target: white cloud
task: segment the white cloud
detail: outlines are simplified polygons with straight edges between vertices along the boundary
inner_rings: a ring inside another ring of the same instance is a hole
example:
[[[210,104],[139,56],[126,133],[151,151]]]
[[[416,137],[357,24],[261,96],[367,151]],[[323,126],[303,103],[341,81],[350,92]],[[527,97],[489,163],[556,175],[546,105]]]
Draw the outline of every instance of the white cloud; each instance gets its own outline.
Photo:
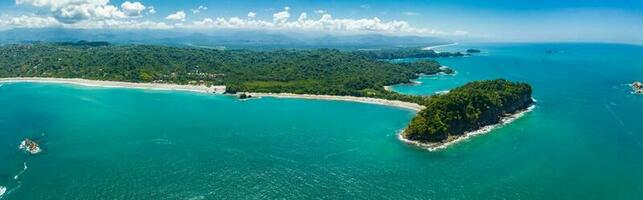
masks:
[[[379,33],[388,34],[411,35],[465,35],[468,33],[461,31],[451,33],[430,29],[412,27],[408,22],[395,20],[391,21],[383,21],[377,17],[357,19],[335,19],[329,14],[324,14],[318,19],[309,19],[307,13],[301,13],[296,21],[287,21],[290,17],[289,9],[285,8],[284,10],[274,14],[272,21],[257,20],[253,18],[246,19],[242,19],[235,17],[227,19],[225,18],[207,18],[188,24],[183,25],[179,28],[200,29],[256,29],[283,30],[306,31],[318,31],[338,33]]]
[[[156,12],[155,7],[151,6],[148,8],[148,13],[151,14],[155,14]]]
[[[175,13],[169,15],[164,19],[172,20],[181,21],[185,21],[186,17],[186,15],[184,11],[182,10],[180,11],[179,11]]]
[[[297,21],[299,22],[303,22],[307,20],[307,15],[304,11],[303,13],[301,13]]]
[[[143,4],[139,2],[131,2],[127,1],[121,4],[121,9],[115,6],[110,4],[109,0],[16,0],[16,5],[26,5],[48,9],[51,15],[57,20],[62,23],[71,24],[86,20],[97,20],[120,19],[131,17],[139,17],[145,8]]]
[[[289,12],[290,8],[288,7],[284,7],[284,10],[273,14],[273,21],[276,23],[284,23],[290,18],[290,14]]]
[[[74,24],[68,24],[63,26],[68,28],[83,29],[126,29],[130,30],[135,29],[172,29],[175,27],[162,22],[156,22],[145,20],[146,21],[132,20],[102,20],[100,21],[84,21]]]
[[[147,9],[146,8],[143,4],[139,2],[135,2],[125,1],[122,5],[121,3],[121,8],[126,15],[131,16],[141,16],[143,10]]]
[[[132,20],[119,20],[113,19],[94,21],[83,21],[72,24],[67,24],[59,22],[58,20],[52,17],[46,17],[21,15],[23,16],[12,17],[6,16],[0,18],[0,31],[4,28],[40,28],[57,27],[79,29],[171,29],[175,27],[161,22],[159,22]]]
[[[75,22],[91,19],[100,19],[123,18],[127,18],[126,14],[121,11],[116,7],[111,5],[87,4],[71,4],[52,11],[55,18],[64,23],[77,23]]]
[[[203,6],[199,6],[199,7],[195,9],[191,9],[191,11],[195,14],[197,14],[201,12],[202,11],[204,11],[208,9],[207,7]]]
[[[25,15],[12,17],[7,15],[0,16],[0,28],[19,28],[52,27],[96,29],[193,29],[197,30],[226,29],[243,29],[289,31],[304,31],[338,33],[375,33],[401,35],[420,35],[424,36],[451,35],[459,36],[468,35],[468,32],[460,30],[451,32],[415,27],[405,21],[396,20],[384,21],[377,17],[367,18],[335,18],[329,13],[323,10],[315,10],[316,15],[312,17],[304,12],[300,13],[297,18],[291,18],[291,11],[289,7],[285,7],[272,15],[272,19],[265,20],[257,19],[256,12],[250,12],[244,17],[219,18],[209,17],[198,20],[186,22],[187,15],[183,9],[164,18],[178,23],[167,24],[163,22],[157,22],[143,19],[145,10],[150,14],[156,13],[154,6],[146,6],[139,2],[124,2],[119,8],[109,4],[109,0],[16,0],[16,4],[45,8],[51,11],[50,15]],[[200,5],[197,10],[203,10],[208,9]]]
[[[61,25],[55,18],[51,17],[45,17],[31,16],[23,15],[16,17],[7,17],[7,16],[0,18],[0,29],[9,28],[40,28],[60,26]]]

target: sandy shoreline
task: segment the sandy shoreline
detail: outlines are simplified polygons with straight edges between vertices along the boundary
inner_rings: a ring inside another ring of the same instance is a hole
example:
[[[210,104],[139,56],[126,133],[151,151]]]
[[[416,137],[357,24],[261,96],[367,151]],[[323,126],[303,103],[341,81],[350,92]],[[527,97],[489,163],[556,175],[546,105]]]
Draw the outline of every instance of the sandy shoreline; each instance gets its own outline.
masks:
[[[21,77],[19,78],[0,78],[0,83],[14,83],[21,82],[44,83],[51,83],[70,84],[94,87],[119,88],[151,89],[154,90],[163,90],[186,91],[204,93],[223,93],[225,90],[225,86],[214,86],[210,87],[203,85],[181,85],[175,84],[153,83],[136,83],[128,82],[108,81],[92,80],[73,78],[54,78],[26,77]]]
[[[344,96],[322,95],[299,94],[285,93],[245,93],[255,97],[268,97],[285,98],[308,99],[324,100],[345,101],[373,104],[379,105],[390,106],[408,109],[417,112],[425,108],[424,106],[418,104],[407,102],[374,98],[364,97]]]
[[[53,78],[43,78],[35,77],[21,78],[0,78],[0,83],[14,83],[21,82],[44,83],[50,83],[71,84],[94,87],[121,88],[149,89],[154,90],[163,90],[186,91],[204,93],[216,93],[221,94],[225,92],[225,86],[216,86],[208,87],[204,85],[182,85],[174,84],[152,83],[135,83],[127,82],[105,81],[81,79]],[[267,97],[288,98],[311,99],[325,100],[348,101],[361,103],[365,103],[396,107],[408,109],[417,112],[425,107],[414,103],[390,100],[364,97],[343,96],[321,95],[294,94],[286,93],[245,93],[257,97]]]
[[[449,43],[451,44],[446,44],[440,45],[430,46],[422,48],[422,50],[432,50],[436,48],[451,46],[458,45],[458,43]]]
[[[82,79],[50,78],[37,78],[39,77],[25,78],[0,78],[0,85],[3,83],[17,83],[21,82],[44,83],[48,83],[71,84],[94,87],[119,88],[131,88],[140,89],[163,90],[186,91],[202,93],[225,93],[225,86],[214,86],[210,87],[203,85],[186,85],[153,83],[139,83],[108,81],[103,81]],[[304,99],[342,101],[354,102],[372,104],[402,108],[417,112],[421,111],[425,106],[413,103],[400,101],[365,97],[343,96],[302,94],[282,93],[257,93],[247,92],[246,94],[256,97],[266,97],[285,98]],[[526,109],[508,116],[502,118],[500,123],[483,127],[477,130],[466,133],[462,136],[453,138],[446,142],[440,143],[424,143],[403,138],[401,130],[397,135],[399,140],[431,151],[442,149],[476,135],[485,134],[497,128],[512,122],[521,117],[535,108],[535,104]],[[391,89],[388,85],[386,89]]]
[[[404,130],[400,131],[397,135],[398,139],[408,144],[414,145],[419,147],[430,151],[434,151],[442,149],[449,147],[449,146],[468,139],[474,136],[485,134],[512,122],[522,117],[527,113],[533,111],[537,105],[534,104],[526,109],[502,118],[500,123],[486,126],[474,131],[468,132],[461,136],[452,138],[449,138],[447,142],[433,143],[427,143],[416,141],[411,140],[404,138],[402,134]]]

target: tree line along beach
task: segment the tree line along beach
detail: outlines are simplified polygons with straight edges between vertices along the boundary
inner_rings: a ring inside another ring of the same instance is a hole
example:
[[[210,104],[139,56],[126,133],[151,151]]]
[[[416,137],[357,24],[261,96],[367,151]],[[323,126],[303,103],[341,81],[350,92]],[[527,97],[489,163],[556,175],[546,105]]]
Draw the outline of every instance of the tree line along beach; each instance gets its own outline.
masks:
[[[430,96],[405,95],[390,90],[387,86],[411,82],[422,74],[455,73],[449,68],[444,67],[435,61],[420,61],[408,63],[392,63],[381,59],[459,57],[465,54],[407,48],[396,50],[348,51],[323,49],[315,50],[277,50],[271,51],[223,50],[156,46],[112,45],[108,43],[89,45],[85,43],[38,43],[22,45],[8,45],[0,48],[0,55],[6,57],[0,63],[7,66],[34,66],[16,68],[0,72],[0,76],[9,77],[0,80],[5,83],[21,82],[62,83],[104,87],[119,87],[164,90],[174,90],[209,93],[241,93],[256,97],[270,96],[274,97],[350,101],[399,107],[418,112],[403,135],[405,139],[426,143],[445,143],[467,135],[466,133],[494,124],[500,123],[503,116],[523,110],[531,105],[531,90],[528,85],[509,82],[504,80],[480,81],[465,85],[455,91],[467,91]],[[510,104],[515,101],[521,101],[520,106],[506,107],[485,101],[493,102],[502,101]],[[474,105],[475,114],[460,109],[467,105]],[[456,113],[458,120],[448,121],[455,116],[447,116],[445,113]],[[467,99],[464,101],[454,101],[453,96]],[[529,88],[516,91],[516,86]],[[157,56],[164,59],[150,59]],[[439,110],[443,113],[432,113]]]

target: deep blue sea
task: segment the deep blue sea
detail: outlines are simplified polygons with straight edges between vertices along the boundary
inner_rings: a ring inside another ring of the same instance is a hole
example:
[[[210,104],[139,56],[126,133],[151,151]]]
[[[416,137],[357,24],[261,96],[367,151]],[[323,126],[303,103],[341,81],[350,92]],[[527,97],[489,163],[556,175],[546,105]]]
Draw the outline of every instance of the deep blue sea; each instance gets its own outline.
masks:
[[[483,53],[467,57],[439,59],[441,63],[457,71],[456,75],[424,76],[417,80],[422,84],[394,86],[395,90],[404,93],[422,95],[448,90],[474,80],[502,78],[532,84],[538,104],[534,111],[506,126],[438,151],[431,152],[399,142],[395,136],[414,115],[412,111],[390,107],[348,102],[268,98],[241,101],[225,96],[182,92],[97,88],[60,84],[14,83],[0,85],[0,184],[9,190],[2,199],[239,199],[643,199],[643,96],[632,94],[627,84],[643,78],[643,47],[612,44],[571,44],[465,44],[437,49],[441,51],[462,51],[468,48],[479,48]],[[24,137],[34,138],[41,143],[45,152],[34,156],[21,152],[17,146]],[[411,62],[416,60],[404,59],[395,62]]]

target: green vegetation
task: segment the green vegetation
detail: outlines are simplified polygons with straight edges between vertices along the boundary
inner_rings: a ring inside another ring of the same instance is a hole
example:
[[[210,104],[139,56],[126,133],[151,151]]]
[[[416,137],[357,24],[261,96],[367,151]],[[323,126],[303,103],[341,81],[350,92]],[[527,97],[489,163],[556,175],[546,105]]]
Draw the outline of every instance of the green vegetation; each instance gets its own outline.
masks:
[[[66,46],[85,46],[92,47],[107,46],[111,44],[107,42],[103,42],[97,41],[98,42],[81,40],[82,41],[74,42],[63,42],[57,43],[55,44]]]
[[[407,139],[425,142],[443,142],[453,136],[463,135],[466,132],[475,130],[488,125],[499,123],[503,116],[525,109],[534,103],[531,97],[532,88],[527,84],[523,83],[514,83],[500,79],[499,80],[483,81],[475,81],[453,90],[446,94],[432,97],[426,104],[427,108],[418,113],[412,120],[403,134]]]
[[[464,54],[457,52],[453,53],[449,52],[438,52],[431,50],[425,50],[413,48],[408,48],[404,49],[396,49],[374,50],[368,50],[356,51],[356,53],[367,57],[373,59],[390,59],[413,58],[432,58],[451,57],[455,57],[464,56]]]
[[[356,52],[345,52],[329,49],[307,50],[280,50],[268,51],[234,50],[226,51],[222,50],[139,45],[110,45],[106,43],[81,41],[77,43],[57,43],[53,44],[41,43],[26,45],[9,45],[0,47],[0,77],[39,77],[78,78],[115,81],[190,84],[226,85],[228,93],[248,92],[314,94],[369,97],[417,103],[428,107],[417,114],[403,134],[407,139],[428,142],[438,142],[487,125],[498,123],[503,115],[523,109],[533,103],[531,97],[531,86],[521,83],[513,83],[503,80],[473,82],[445,94],[431,97],[404,95],[384,90],[383,86],[406,83],[422,74],[453,73],[450,69],[442,68],[436,61],[422,61],[410,63],[393,63],[376,59],[423,55],[410,54],[415,51],[388,52],[383,54]],[[245,94],[241,94],[239,98],[250,98]]]
[[[107,45],[103,43],[81,41],[77,43],[40,43],[25,45],[8,45],[0,47],[0,77],[41,77],[78,78],[115,81],[226,85],[228,92],[258,92],[339,95],[364,96],[408,101],[421,103],[425,97],[416,97],[384,91],[383,86],[409,82],[410,79],[418,78],[418,74],[452,73],[451,69],[441,69],[439,63],[432,61],[397,64],[371,59],[359,54],[328,49],[308,50],[285,50],[263,51],[241,50],[224,50],[141,45]]]

